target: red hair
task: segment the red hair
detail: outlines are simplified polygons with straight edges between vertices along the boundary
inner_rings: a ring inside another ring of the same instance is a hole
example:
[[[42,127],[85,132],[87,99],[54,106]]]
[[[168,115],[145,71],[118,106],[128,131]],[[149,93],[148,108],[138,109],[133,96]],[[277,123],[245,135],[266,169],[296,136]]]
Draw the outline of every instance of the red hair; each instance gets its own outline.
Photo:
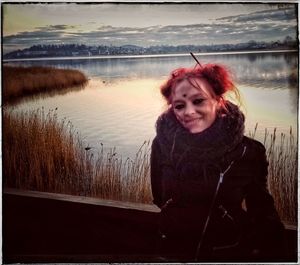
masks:
[[[233,83],[229,70],[224,66],[216,64],[206,64],[201,67],[197,66],[196,68],[179,68],[171,72],[171,75],[167,81],[161,86],[160,90],[162,94],[166,100],[168,104],[171,104],[171,98],[172,90],[177,84],[186,79],[188,80],[191,78],[203,78],[209,83],[213,90],[213,93],[221,99],[223,100],[223,95],[228,91],[233,91],[238,96],[238,92],[236,88]]]

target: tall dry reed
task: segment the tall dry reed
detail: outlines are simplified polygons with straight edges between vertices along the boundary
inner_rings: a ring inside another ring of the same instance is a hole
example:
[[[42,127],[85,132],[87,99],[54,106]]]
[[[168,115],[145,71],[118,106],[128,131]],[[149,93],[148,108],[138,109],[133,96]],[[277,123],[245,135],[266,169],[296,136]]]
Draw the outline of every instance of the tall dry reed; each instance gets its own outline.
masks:
[[[55,110],[51,110],[46,115],[42,109],[28,112],[16,112],[4,110],[3,115],[3,182],[5,187],[51,192],[98,197],[102,198],[137,202],[150,203],[152,199],[149,179],[149,142],[145,142],[137,153],[135,159],[128,159],[124,161],[117,155],[114,148],[105,154],[102,145],[97,155],[89,148],[85,146],[79,135],[75,131],[71,123],[65,120],[59,121]]]
[[[60,91],[66,88],[83,86],[87,83],[87,79],[85,75],[81,72],[77,70],[69,69],[59,69],[51,67],[23,67],[3,66],[3,102],[5,103],[12,102],[16,100],[25,96],[32,95],[39,93],[47,93],[55,91]]]
[[[280,216],[285,222],[295,224],[297,221],[297,198],[298,189],[297,191],[298,181],[298,142],[294,135],[291,126],[289,134],[280,133],[279,137],[276,127],[271,134],[266,128],[263,136],[260,140],[266,148],[267,159],[269,163],[268,172],[268,186],[269,190],[273,196],[276,207]],[[256,133],[258,127],[257,123],[253,132],[249,132],[249,136],[252,138],[257,138]]]
[[[84,186],[81,185],[82,179],[81,171],[86,165],[82,162],[83,153],[77,147],[77,140],[74,136],[75,133],[70,123],[63,120],[59,123],[54,109],[46,114],[41,110],[36,111],[16,113],[8,111],[3,111],[3,181],[5,186],[43,191],[49,191],[67,193],[72,193],[76,192],[80,193],[84,191]]]
[[[149,141],[144,143],[137,152],[134,159],[128,158],[124,160],[116,154],[115,147],[105,154],[104,154],[102,146],[100,151],[94,160],[90,159],[88,160],[92,162],[93,166],[92,170],[93,174],[92,196],[97,197],[127,201],[131,201],[145,203],[150,203],[152,200],[150,181],[149,147],[150,145]]]
[[[266,145],[267,151],[267,155],[269,162],[269,180],[268,178],[269,189],[273,196],[279,213],[282,218],[288,222],[295,223],[297,219],[297,203],[298,167],[298,143],[294,136],[291,127],[289,135],[282,134],[278,137],[276,133],[276,129],[270,134],[268,143]]]

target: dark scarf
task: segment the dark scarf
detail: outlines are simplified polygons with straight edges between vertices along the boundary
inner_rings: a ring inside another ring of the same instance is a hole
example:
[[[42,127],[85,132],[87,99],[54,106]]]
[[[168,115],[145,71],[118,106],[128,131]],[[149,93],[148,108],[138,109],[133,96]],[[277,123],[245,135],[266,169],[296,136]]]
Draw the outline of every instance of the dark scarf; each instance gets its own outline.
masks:
[[[194,163],[201,164],[202,168],[208,165],[213,165],[222,168],[221,163],[224,159],[225,155],[235,149],[242,140],[244,132],[244,116],[237,106],[230,102],[226,102],[226,109],[219,113],[214,123],[202,132],[194,134],[190,133],[186,128],[184,128],[176,118],[172,109],[170,109],[161,115],[158,119],[156,125],[158,143],[162,152],[162,159],[174,169],[172,170],[177,170],[179,165],[183,163]]]

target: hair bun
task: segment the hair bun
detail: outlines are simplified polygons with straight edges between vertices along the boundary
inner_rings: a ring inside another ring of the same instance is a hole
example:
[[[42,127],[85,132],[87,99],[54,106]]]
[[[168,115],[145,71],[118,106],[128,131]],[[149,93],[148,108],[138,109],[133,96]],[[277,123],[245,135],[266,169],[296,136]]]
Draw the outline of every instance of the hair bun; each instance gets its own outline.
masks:
[[[233,89],[234,87],[231,77],[229,72],[224,66],[216,64],[208,64],[203,66],[202,73],[203,77],[207,79],[207,80],[213,88],[215,93],[220,96],[227,92],[228,91]]]

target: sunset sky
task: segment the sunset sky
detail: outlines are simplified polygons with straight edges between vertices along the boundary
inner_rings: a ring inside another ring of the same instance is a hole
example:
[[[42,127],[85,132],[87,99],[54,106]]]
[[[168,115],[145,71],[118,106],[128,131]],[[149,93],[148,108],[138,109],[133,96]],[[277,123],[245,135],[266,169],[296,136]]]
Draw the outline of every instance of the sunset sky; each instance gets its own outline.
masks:
[[[297,39],[297,29],[296,4],[279,5],[258,3],[254,4],[229,3],[223,4],[219,3],[205,4],[201,3],[195,4],[89,4],[44,3],[38,4],[2,4],[3,12],[3,50],[4,54],[10,51],[29,47],[35,44],[66,44],[70,43],[92,45],[121,45],[132,44],[146,47],[155,45],[208,44],[239,43],[251,40],[262,41],[282,40],[287,36]]]

